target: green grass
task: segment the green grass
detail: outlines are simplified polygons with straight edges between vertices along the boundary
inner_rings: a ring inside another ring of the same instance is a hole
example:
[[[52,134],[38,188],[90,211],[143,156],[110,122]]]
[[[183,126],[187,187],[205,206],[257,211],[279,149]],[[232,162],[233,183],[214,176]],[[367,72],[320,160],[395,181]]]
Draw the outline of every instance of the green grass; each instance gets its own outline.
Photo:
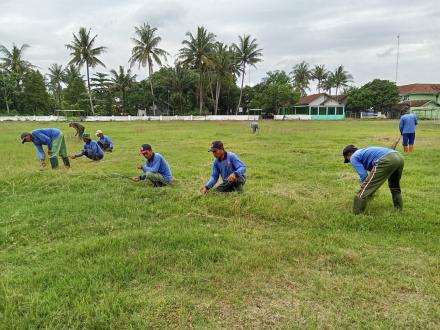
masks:
[[[251,135],[248,123],[167,122],[161,123],[86,123],[89,133],[101,128],[115,141],[115,152],[96,163],[85,159],[73,160],[71,170],[40,171],[35,148],[30,144],[21,145],[18,138],[23,130],[54,126],[65,131],[69,153],[79,151],[82,146],[65,123],[0,123],[0,329],[46,328],[51,329],[248,328],[440,328],[440,161],[439,126],[428,122],[419,124],[415,152],[405,155],[405,168],[402,183],[405,204],[403,212],[394,211],[388,188],[383,187],[369,205],[366,215],[351,215],[352,199],[358,186],[358,177],[352,167],[342,162],[341,151],[346,144],[390,146],[398,134],[397,121],[347,121],[343,122],[262,122],[260,135]],[[222,139],[229,150],[236,152],[248,166],[248,180],[243,194],[198,196],[198,190],[209,178],[213,156],[206,151],[213,139]],[[141,143],[149,143],[169,161],[176,179],[172,186],[159,189],[108,175],[114,173],[137,175],[136,166],[142,163],[137,151]]]

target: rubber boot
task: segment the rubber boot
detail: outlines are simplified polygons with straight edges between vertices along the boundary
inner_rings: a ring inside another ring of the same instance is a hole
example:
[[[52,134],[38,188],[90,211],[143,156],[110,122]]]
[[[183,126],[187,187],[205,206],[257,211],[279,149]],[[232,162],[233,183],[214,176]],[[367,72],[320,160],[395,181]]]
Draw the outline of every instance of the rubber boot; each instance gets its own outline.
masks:
[[[413,150],[413,145],[409,145],[408,150],[408,152],[412,152]]]
[[[357,196],[354,197],[353,208],[353,213],[355,214],[359,214],[364,212],[366,208],[367,204],[367,200],[365,199],[360,198]]]
[[[54,169],[58,168],[59,163],[58,162],[58,158],[56,157],[52,157],[54,158],[49,158],[52,169]]]
[[[409,152],[409,147],[408,146],[404,146],[404,152]]]
[[[62,158],[63,160],[64,165],[66,168],[70,168],[70,161],[68,157],[64,157]]]
[[[392,197],[393,203],[395,208],[401,210],[403,209],[403,201],[401,193],[392,193]]]

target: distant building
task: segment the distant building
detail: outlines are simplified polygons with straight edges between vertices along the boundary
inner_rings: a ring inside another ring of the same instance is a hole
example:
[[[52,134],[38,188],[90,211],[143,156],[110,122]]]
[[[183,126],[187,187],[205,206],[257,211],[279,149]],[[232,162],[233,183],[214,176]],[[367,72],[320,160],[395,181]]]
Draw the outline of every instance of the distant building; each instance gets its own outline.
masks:
[[[438,118],[440,111],[440,84],[421,84],[417,83],[406,85],[398,86],[401,105],[406,104],[410,106],[410,111],[416,113],[418,117],[423,118]]]

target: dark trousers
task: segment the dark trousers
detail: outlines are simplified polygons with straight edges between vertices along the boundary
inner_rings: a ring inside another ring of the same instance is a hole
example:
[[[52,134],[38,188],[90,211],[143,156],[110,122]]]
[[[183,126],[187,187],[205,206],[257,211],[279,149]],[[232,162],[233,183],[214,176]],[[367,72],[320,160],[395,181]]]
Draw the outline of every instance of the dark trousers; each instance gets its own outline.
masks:
[[[238,178],[235,182],[232,183],[228,181],[225,181],[218,186],[215,190],[215,191],[220,192],[239,192],[239,193],[243,192],[243,186],[245,182],[244,181],[242,178]]]
[[[98,141],[98,145],[105,151],[110,151],[110,153],[113,149],[113,147],[110,148],[109,145],[105,144],[101,143],[103,142]]]
[[[87,158],[97,161],[97,160],[101,160],[103,157],[103,155],[100,155],[96,153],[89,153],[85,152],[84,154]]]

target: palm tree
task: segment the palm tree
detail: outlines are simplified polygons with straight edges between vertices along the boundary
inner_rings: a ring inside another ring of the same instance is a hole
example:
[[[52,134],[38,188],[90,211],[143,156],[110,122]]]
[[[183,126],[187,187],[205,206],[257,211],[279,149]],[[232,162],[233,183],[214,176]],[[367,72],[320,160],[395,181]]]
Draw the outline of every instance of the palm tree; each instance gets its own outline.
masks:
[[[239,100],[236,111],[236,115],[237,114],[241,104],[243,90],[244,78],[246,69],[246,65],[256,67],[256,63],[261,62],[262,53],[262,49],[259,49],[255,37],[253,40],[250,35],[243,35],[243,37],[239,36],[239,41],[238,45],[233,43],[232,47],[234,51],[239,67],[240,74],[242,78]]]
[[[329,73],[325,66],[326,65],[315,65],[311,73],[311,79],[316,80],[317,82],[318,93],[321,93],[321,89],[323,88],[323,83],[326,79],[327,78]]]
[[[331,95],[332,89],[334,86],[334,74],[333,72],[329,72],[326,78],[323,80],[321,85],[322,89],[330,95]]]
[[[112,86],[115,90],[120,91],[122,94],[122,105],[125,112],[126,98],[126,93],[135,80],[136,75],[132,75],[130,68],[126,73],[123,66],[119,66],[119,72],[112,70],[110,72],[112,76],[111,78]]]
[[[338,90],[340,87],[344,87],[348,86],[348,83],[352,81],[353,77],[353,76],[346,71],[343,66],[344,65],[339,65],[335,70],[332,76],[333,82],[333,84],[336,90],[336,97],[338,94]]]
[[[309,64],[307,62],[303,61],[302,62],[296,65],[295,66],[290,74],[292,75],[293,85],[301,94],[301,98],[302,97],[306,95],[306,90],[308,90],[311,77],[311,72],[309,68]]]
[[[58,108],[61,104],[62,86],[61,84],[63,80],[64,71],[63,70],[62,65],[56,64],[58,63],[53,63],[49,68],[49,73],[47,74],[49,78],[49,85],[57,102]]]
[[[64,69],[62,77],[62,82],[68,85],[74,80],[78,78],[83,79],[83,77],[80,72],[79,69],[75,65],[71,64]]]
[[[211,59],[213,49],[216,36],[212,33],[210,33],[202,26],[197,28],[197,32],[196,36],[187,31],[186,36],[189,38],[182,41],[183,46],[179,51],[178,59],[181,65],[194,69],[198,72],[199,78],[199,108],[200,114],[202,114],[203,104],[203,95],[204,97],[203,87],[204,75],[207,69],[207,66],[211,64],[212,60]]]
[[[30,69],[35,67],[29,62],[23,59],[23,55],[25,50],[31,46],[24,44],[19,48],[14,44],[10,52],[4,45],[0,45],[0,54],[4,56],[0,60],[2,61],[1,66],[8,71],[15,74],[16,78],[16,87],[18,88],[23,77],[26,72]]]
[[[139,27],[135,27],[135,32],[139,39],[131,38],[135,45],[132,49],[132,55],[129,61],[132,68],[137,63],[139,64],[139,68],[147,66],[150,83],[150,87],[153,101],[153,113],[155,116],[155,105],[153,85],[152,79],[153,67],[154,62],[160,66],[162,65],[162,59],[166,60],[168,53],[164,50],[158,47],[158,46],[162,39],[156,35],[157,28],[153,27],[153,28],[148,24],[144,24]]]
[[[77,35],[73,34],[73,40],[71,44],[64,45],[72,52],[70,54],[72,58],[68,64],[74,64],[81,68],[85,63],[87,75],[87,81],[90,104],[92,114],[95,114],[91,95],[89,69],[90,67],[94,68],[98,65],[106,66],[96,57],[105,52],[107,48],[102,46],[93,48],[97,35],[91,38],[90,35],[90,29],[87,31],[85,27],[81,27]]]

